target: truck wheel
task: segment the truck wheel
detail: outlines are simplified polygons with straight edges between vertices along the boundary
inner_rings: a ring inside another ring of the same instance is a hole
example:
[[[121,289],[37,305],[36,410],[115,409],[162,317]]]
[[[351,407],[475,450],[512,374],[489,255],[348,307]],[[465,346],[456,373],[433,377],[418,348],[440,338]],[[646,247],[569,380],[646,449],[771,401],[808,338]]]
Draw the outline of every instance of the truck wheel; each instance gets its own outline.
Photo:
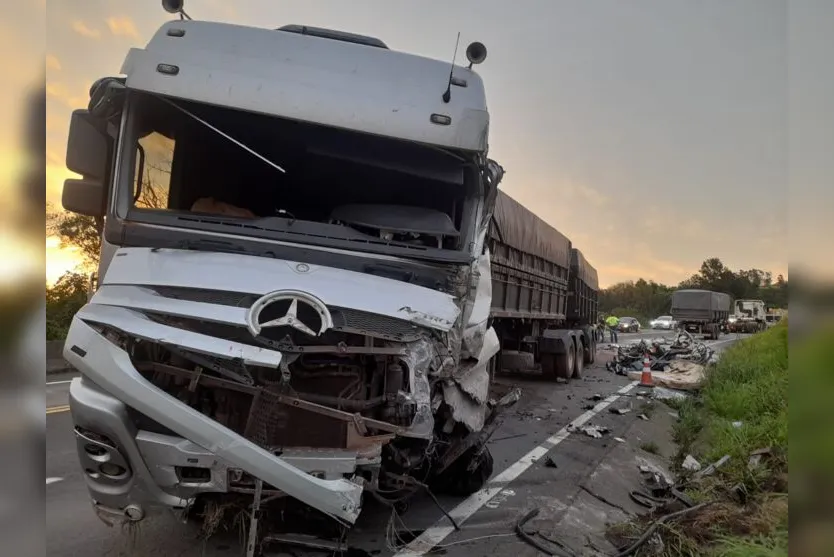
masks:
[[[584,368],[585,360],[587,351],[582,340],[578,340],[578,345],[576,349],[576,356],[574,359],[574,366],[571,377],[573,379],[581,379]]]
[[[566,352],[563,354],[559,354],[555,355],[555,377],[568,381],[573,373],[575,364],[575,354],[573,345],[571,342],[566,348]]]
[[[589,339],[588,343],[586,344],[584,349],[585,353],[586,363],[590,365],[594,363],[595,361],[596,345],[596,341],[593,339]]]
[[[485,485],[493,473],[494,461],[489,449],[485,447],[478,455],[480,447],[475,446],[465,453],[445,471],[433,487],[439,492],[454,496],[463,497],[469,496],[478,491]],[[474,464],[474,469],[470,469],[470,464]]]

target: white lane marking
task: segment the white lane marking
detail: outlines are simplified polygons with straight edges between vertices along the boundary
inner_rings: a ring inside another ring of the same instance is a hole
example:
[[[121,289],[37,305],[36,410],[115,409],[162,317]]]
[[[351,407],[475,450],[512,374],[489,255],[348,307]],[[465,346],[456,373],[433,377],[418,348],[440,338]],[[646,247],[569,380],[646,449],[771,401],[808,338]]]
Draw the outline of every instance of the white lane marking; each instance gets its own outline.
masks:
[[[594,408],[585,412],[540,445],[536,447],[495,477],[483,488],[470,496],[448,513],[461,525],[488,502],[551,450],[570,436],[572,429],[583,425],[617,400],[620,395],[624,395],[637,386],[639,382],[635,381],[631,383],[597,404]],[[396,557],[420,557],[439,544],[455,530],[444,516],[393,556]]]
[[[67,384],[72,382],[72,380],[60,380],[62,381],[58,381],[46,382],[46,384],[47,386],[52,385]]]
[[[46,478],[46,485],[48,485],[59,482],[63,480],[63,478],[55,477],[50,477]]]

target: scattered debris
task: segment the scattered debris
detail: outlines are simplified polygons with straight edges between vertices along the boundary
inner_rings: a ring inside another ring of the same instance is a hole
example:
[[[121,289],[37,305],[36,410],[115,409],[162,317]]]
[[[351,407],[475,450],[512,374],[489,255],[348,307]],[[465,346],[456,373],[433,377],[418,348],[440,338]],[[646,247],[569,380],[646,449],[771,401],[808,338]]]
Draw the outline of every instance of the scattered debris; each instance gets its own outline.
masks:
[[[652,384],[656,386],[664,387],[672,389],[689,391],[698,390],[706,379],[705,366],[701,364],[689,361],[680,360],[672,362],[666,368],[667,371],[658,371],[652,373]],[[627,375],[632,380],[642,380],[642,371],[629,371]]]
[[[595,394],[587,398],[587,400],[598,401],[600,401],[604,399],[605,397],[602,395],[599,394]]]
[[[627,407],[615,408],[609,408],[610,413],[622,415],[631,412],[633,408],[631,404],[630,403]]]
[[[558,466],[552,456],[548,456],[545,461],[545,466],[551,468],[558,468]]]
[[[753,470],[758,467],[760,463],[763,456],[771,454],[771,448],[763,448],[752,452],[748,461],[748,469],[752,471]]]
[[[735,421],[731,423],[734,428],[740,428],[743,426],[743,422],[741,421]]]
[[[569,431],[574,432],[581,432],[590,437],[597,438],[601,438],[602,436],[610,431],[607,427],[592,425],[588,425],[577,428],[572,426],[569,429]]]
[[[655,388],[652,394],[656,399],[661,400],[683,400],[689,397],[689,393],[673,389],[666,388],[661,386]]]
[[[640,414],[639,413],[638,418],[642,420],[647,421],[649,420],[648,416],[647,416],[644,414]]]
[[[583,406],[583,410],[593,410],[595,407],[595,405],[593,404],[587,404]]]
[[[682,468],[689,471],[696,472],[701,470],[701,464],[695,459],[691,455],[687,455],[684,460],[682,464]]]
[[[488,442],[491,443],[517,438],[519,438],[528,435],[525,433],[520,433],[518,434],[510,435],[502,437],[497,438],[493,438]]]
[[[625,442],[625,439],[619,437],[615,437],[614,440],[618,442],[623,443]]]
[[[684,362],[701,366],[701,368],[717,362],[718,354],[704,343],[696,341],[692,335],[682,330],[673,338],[661,337],[648,341],[644,339],[623,347],[617,346],[615,355],[606,365],[606,369],[619,375],[629,375],[629,372],[642,372],[644,358],[648,355],[650,369],[654,372],[670,372],[681,371],[674,366],[681,366]]]
[[[725,464],[730,458],[729,454],[724,456],[714,463],[710,465],[706,468],[702,470],[695,474],[695,478],[699,478],[711,475],[719,468]]]

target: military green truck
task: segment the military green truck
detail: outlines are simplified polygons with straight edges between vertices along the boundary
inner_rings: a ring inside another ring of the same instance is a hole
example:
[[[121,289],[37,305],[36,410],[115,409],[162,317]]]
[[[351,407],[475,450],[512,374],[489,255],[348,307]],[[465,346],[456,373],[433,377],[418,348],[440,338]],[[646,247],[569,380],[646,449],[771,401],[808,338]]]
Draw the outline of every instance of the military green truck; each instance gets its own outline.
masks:
[[[695,334],[704,334],[706,339],[714,340],[719,338],[722,326],[726,323],[730,313],[731,300],[728,294],[706,290],[696,289],[683,289],[675,291],[672,295],[671,306],[671,315],[678,324],[679,328]]]

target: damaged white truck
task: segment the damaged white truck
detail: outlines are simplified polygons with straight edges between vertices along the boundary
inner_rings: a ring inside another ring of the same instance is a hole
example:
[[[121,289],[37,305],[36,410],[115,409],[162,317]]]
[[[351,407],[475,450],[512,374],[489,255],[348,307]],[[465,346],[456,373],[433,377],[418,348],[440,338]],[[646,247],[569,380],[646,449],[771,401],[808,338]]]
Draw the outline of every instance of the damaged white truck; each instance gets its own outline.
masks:
[[[505,224],[525,209],[497,191],[504,169],[487,157],[489,117],[482,80],[470,67],[487,56],[480,42],[468,47],[469,68],[391,50],[378,39],[302,26],[265,29],[181,19],[163,24],[144,49],[130,49],[119,76],[95,82],[88,109],[72,113],[66,165],[82,177],[65,181],[62,203],[67,210],[97,218],[103,237],[96,292],[73,319],[63,355],[82,375],[70,384],[70,405],[81,463],[96,512],[107,521],[138,521],[162,509],[187,509],[202,497],[244,497],[260,501],[296,500],[348,526],[358,519],[364,492],[393,503],[427,487],[465,495],[480,489],[493,471],[486,443],[501,410],[519,400],[517,389],[492,400],[489,384],[501,341],[565,378],[578,375],[595,350],[586,317],[596,314],[596,272],[562,235],[539,220]],[[489,248],[499,247],[501,299],[497,301]],[[525,255],[524,245],[542,248],[538,256]]]

